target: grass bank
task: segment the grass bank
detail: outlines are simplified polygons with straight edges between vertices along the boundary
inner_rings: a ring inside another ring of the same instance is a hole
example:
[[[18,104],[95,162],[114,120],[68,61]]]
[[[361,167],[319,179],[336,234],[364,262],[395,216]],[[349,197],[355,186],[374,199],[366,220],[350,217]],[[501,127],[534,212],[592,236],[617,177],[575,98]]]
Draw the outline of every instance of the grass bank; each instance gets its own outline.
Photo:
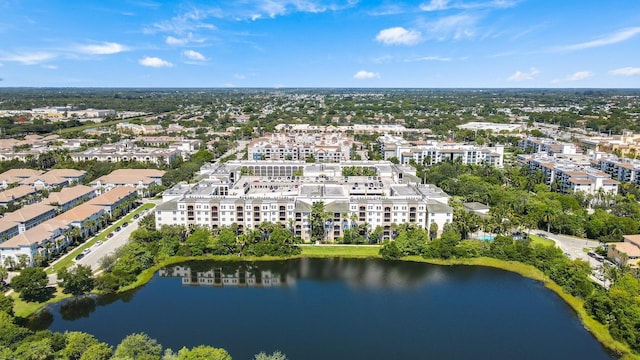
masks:
[[[46,307],[47,305],[56,303],[63,300],[68,299],[72,297],[72,295],[62,293],[62,289],[56,287],[56,292],[53,297],[45,302],[40,303],[34,302],[26,302],[20,299],[18,295],[15,291],[8,295],[14,298],[14,312],[16,316],[25,318],[37,313]]]
[[[551,246],[555,246],[555,242],[553,240],[536,235],[530,233],[529,237],[532,245],[536,245]]]
[[[334,257],[349,257],[358,258],[379,257],[379,246],[368,246],[346,245],[301,245],[302,250],[301,257],[315,257],[319,258]]]

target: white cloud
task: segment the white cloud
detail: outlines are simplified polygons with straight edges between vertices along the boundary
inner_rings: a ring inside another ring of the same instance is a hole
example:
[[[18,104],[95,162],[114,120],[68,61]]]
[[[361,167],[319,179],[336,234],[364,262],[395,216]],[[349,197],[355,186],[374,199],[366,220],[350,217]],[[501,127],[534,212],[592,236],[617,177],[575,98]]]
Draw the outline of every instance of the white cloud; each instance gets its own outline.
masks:
[[[155,23],[150,27],[144,29],[144,32],[152,34],[154,33],[161,32],[177,34],[183,34],[200,29],[216,30],[215,26],[204,21],[211,17],[221,17],[221,13],[220,9],[205,9],[193,8],[191,10],[167,20]]]
[[[539,70],[533,67],[527,72],[522,72],[518,70],[514,74],[507,78],[508,81],[514,82],[518,82],[532,80],[539,74]]]
[[[246,77],[244,74],[243,74],[234,74],[234,78],[242,80],[247,78]]]
[[[205,56],[202,54],[196,51],[192,50],[186,50],[182,52],[182,55],[190,59],[191,60],[201,61],[205,61],[207,60]]]
[[[588,78],[593,76],[594,74],[590,71],[579,71],[569,76],[565,79],[568,81],[580,81]]]
[[[402,27],[394,27],[386,29],[380,31],[376,37],[376,41],[383,43],[387,45],[413,45],[418,43],[421,39],[421,32],[413,30],[408,30]]]
[[[480,2],[470,2],[458,1],[452,2],[448,0],[432,0],[428,3],[424,3],[420,5],[420,9],[427,12],[454,9],[461,9],[465,10],[476,9],[492,9],[509,8],[515,6],[520,1],[512,0],[496,0]]]
[[[205,41],[205,39],[203,38],[196,38],[192,32],[191,32],[186,35],[188,36],[181,37],[167,36],[165,40],[166,44],[174,46],[182,46],[186,45],[190,43],[201,43]]]
[[[625,68],[620,68],[612,70],[609,72],[611,75],[622,76],[635,76],[640,75],[640,67],[623,67]]]
[[[476,32],[477,24],[480,20],[480,16],[476,14],[455,14],[457,15],[446,16],[434,21],[421,24],[425,31],[428,38],[434,38],[441,41],[452,38],[456,40],[464,38],[469,38],[475,36]]]
[[[552,83],[558,83],[566,81],[572,81],[570,82],[584,80],[593,76],[594,76],[594,73],[590,71],[579,71],[569,75],[562,79],[556,79],[552,80]]]
[[[24,53],[4,54],[0,54],[0,61],[17,62],[26,65],[32,65],[41,63],[52,59],[56,57],[56,55],[51,53],[43,52],[37,52],[33,53]]]
[[[186,38],[177,38],[172,36],[168,36],[165,41],[169,45],[179,46],[188,44],[189,40]]]
[[[570,51],[579,50],[610,45],[625,41],[639,34],[640,34],[640,27],[634,27],[630,28],[623,29],[615,33],[607,35],[591,41],[564,46],[558,47],[554,50],[561,51]]]
[[[42,65],[42,67],[47,69],[54,70],[58,69],[58,66],[56,65]]]
[[[421,10],[429,12],[430,11],[444,10],[448,8],[447,7],[449,0],[431,0],[430,3],[426,4],[421,4],[420,7]]]
[[[139,63],[140,65],[148,67],[153,67],[157,68],[166,67],[171,67],[174,65],[173,64],[167,61],[157,57],[145,57],[141,59],[140,58]]]
[[[379,73],[362,70],[360,71],[359,71],[352,77],[355,79],[367,79],[380,78],[380,77]]]
[[[448,62],[452,60],[453,59],[449,57],[429,56],[425,56],[423,57],[413,58],[405,60],[405,62],[412,62],[429,61],[433,61]]]
[[[368,15],[373,16],[380,16],[397,15],[405,13],[409,11],[403,6],[399,4],[387,4],[375,9],[368,12]]]
[[[89,54],[99,55],[103,55],[114,54],[129,50],[129,48],[121,44],[116,43],[112,42],[105,42],[101,44],[79,46],[78,51]]]

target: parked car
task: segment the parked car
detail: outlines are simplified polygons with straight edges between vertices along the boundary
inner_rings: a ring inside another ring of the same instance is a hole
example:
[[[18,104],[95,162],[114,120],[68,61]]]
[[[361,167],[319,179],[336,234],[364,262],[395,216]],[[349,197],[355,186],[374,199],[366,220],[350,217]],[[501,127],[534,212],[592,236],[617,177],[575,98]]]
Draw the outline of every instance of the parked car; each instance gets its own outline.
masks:
[[[115,229],[113,230],[117,232],[121,230],[121,227],[119,226],[115,228]]]
[[[91,250],[92,249],[88,248],[83,250],[82,254],[86,254],[85,255],[91,252]]]
[[[127,227],[128,226],[128,222],[124,222],[122,225],[122,227]]]
[[[86,255],[83,253],[79,253],[81,254],[78,254],[75,258],[76,261],[80,260]]]
[[[110,238],[114,236],[114,233],[110,233],[106,235],[106,238]]]
[[[97,246],[99,246],[103,244],[103,241],[98,241],[94,244]]]
[[[135,214],[133,217],[133,219],[138,219],[140,215],[139,214]]]

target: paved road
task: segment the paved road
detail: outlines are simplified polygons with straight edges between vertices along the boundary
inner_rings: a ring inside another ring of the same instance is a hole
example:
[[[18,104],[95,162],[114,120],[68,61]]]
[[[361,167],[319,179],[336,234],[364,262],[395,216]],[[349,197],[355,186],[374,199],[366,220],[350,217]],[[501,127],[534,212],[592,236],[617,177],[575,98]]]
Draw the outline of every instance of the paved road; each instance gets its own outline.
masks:
[[[142,214],[137,220],[132,220],[127,227],[123,227],[119,232],[113,232],[114,236],[108,239],[103,244],[99,245],[95,244],[88,249],[92,250],[81,259],[74,263],[92,267],[93,272],[99,270],[100,260],[105,256],[114,252],[118,248],[124,245],[128,240],[131,233],[138,228],[138,221],[146,214]]]
[[[599,262],[593,258],[588,256],[584,249],[593,250],[599,246],[601,242],[564,235],[555,234],[540,230],[535,232],[535,234],[544,234],[548,238],[554,241],[559,248],[572,259],[580,259],[588,262],[595,272],[597,271],[604,265],[600,262]],[[598,279],[592,274],[590,277],[593,281],[605,287],[604,281]]]

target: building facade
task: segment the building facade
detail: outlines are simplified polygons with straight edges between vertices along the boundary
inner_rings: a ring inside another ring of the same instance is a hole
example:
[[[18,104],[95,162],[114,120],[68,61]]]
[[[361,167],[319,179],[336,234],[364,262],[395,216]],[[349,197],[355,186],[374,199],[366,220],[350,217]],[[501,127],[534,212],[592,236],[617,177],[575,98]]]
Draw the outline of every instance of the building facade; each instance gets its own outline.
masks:
[[[240,229],[255,229],[262,222],[282,223],[305,241],[311,240],[311,214],[314,203],[322,202],[327,216],[323,231],[326,241],[336,241],[344,235],[344,231],[364,224],[370,232],[380,226],[384,238],[391,238],[394,224],[411,223],[428,230],[434,222],[440,234],[446,223],[453,221],[453,210],[448,205],[449,196],[440,189],[431,185],[422,185],[410,166],[394,165],[388,162],[358,161],[343,162],[339,164],[311,164],[289,161],[234,161],[223,164],[205,166],[201,172],[206,178],[187,190],[169,192],[169,196],[155,211],[157,228],[166,225],[201,226],[212,228],[237,224]],[[376,174],[371,176],[342,176],[344,167],[363,167]]]

